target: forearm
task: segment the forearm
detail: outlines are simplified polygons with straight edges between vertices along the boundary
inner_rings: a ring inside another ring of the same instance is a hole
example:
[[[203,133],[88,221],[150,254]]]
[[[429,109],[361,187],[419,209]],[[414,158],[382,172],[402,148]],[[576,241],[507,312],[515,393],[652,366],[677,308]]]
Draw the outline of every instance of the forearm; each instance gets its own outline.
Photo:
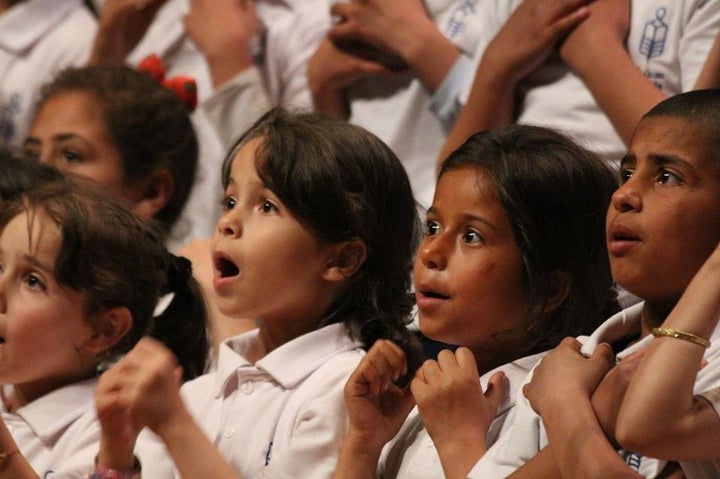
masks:
[[[618,438],[623,445],[645,453],[651,452],[659,457],[702,457],[702,449],[698,444],[710,444],[715,442],[720,434],[720,420],[707,402],[694,397],[695,380],[706,348],[692,342],[672,337],[660,336],[652,341],[629,387],[621,408],[617,426]],[[697,273],[681,298],[662,326],[669,329],[693,334],[705,339],[710,338],[720,315],[720,248],[706,262]]]
[[[548,420],[544,421],[551,450],[559,471],[563,478],[581,477],[586,478],[640,478],[625,463],[612,446],[606,437],[599,424],[589,399],[574,397],[573,402],[573,410],[570,414],[567,407],[559,407],[553,411],[549,412]]]
[[[338,462],[335,471],[333,475],[333,479],[375,479],[377,476],[377,467],[382,447],[372,447],[369,442],[350,433],[349,433],[342,442]]]
[[[720,36],[717,36],[709,53],[694,87],[695,89],[714,88],[720,88]]]
[[[438,168],[451,152],[460,147],[473,133],[492,128],[512,124],[515,103],[516,83],[511,76],[502,69],[496,66],[494,60],[486,56],[480,61],[467,103],[463,107],[455,124],[449,134],[438,159]]]
[[[581,61],[571,66],[583,81],[592,94],[600,108],[604,111],[622,140],[628,145],[636,126],[643,115],[656,104],[665,99],[666,95],[647,78],[633,62],[622,44],[601,42],[595,44],[597,49],[586,52]]]
[[[0,470],[0,478],[17,479],[39,479],[39,475],[35,472],[24,456],[18,451],[18,447],[14,439],[5,425],[4,421],[0,421],[0,453],[4,453],[8,455]]]
[[[432,93],[441,85],[446,76],[461,53],[442,33],[432,21],[428,19],[422,24],[416,25],[415,30],[400,30],[399,33],[406,36],[399,43],[402,47],[401,54],[404,60],[427,89]]]
[[[486,452],[485,437],[472,440],[468,440],[464,439],[445,444],[435,444],[439,455],[444,474],[447,479],[465,479],[474,466]]]

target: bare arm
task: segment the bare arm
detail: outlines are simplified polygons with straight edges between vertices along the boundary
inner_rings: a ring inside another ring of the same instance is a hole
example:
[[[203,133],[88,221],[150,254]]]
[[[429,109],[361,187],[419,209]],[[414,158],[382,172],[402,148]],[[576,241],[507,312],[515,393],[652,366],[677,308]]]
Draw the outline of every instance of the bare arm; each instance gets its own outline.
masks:
[[[368,0],[361,2],[347,2],[333,5],[332,14],[344,19],[329,32],[330,39],[340,44],[344,42],[353,41],[365,43],[389,55],[399,57],[431,92],[438,88],[460,54],[457,48],[446,38],[427,14],[420,0]]]
[[[517,84],[538,67],[549,55],[563,36],[588,17],[588,9],[583,0],[526,0],[521,3],[486,49],[478,66],[469,97],[448,137],[438,159],[439,164],[471,135],[479,131],[512,123],[515,106],[515,95]]]
[[[716,459],[718,455],[716,445],[720,439],[720,418],[708,402],[695,396],[693,392],[696,376],[700,368],[705,348],[692,342],[670,337],[660,336],[652,341],[638,370],[631,382],[621,408],[616,428],[618,439],[624,446],[655,457],[688,460]],[[720,246],[718,246],[695,276],[676,306],[665,321],[663,327],[694,334],[703,338],[710,338],[720,316]]]
[[[599,345],[591,357],[586,358],[579,353],[580,343],[571,338],[566,338],[552,351],[545,356],[534,372],[532,381],[524,387],[524,393],[533,407],[541,416],[547,432],[550,450],[555,464],[539,454],[537,460],[530,461],[518,471],[518,478],[530,473],[534,477],[546,476],[556,466],[558,472],[549,475],[569,478],[577,477],[598,478],[612,477],[625,478],[641,477],[631,471],[617,453],[605,434],[591,402],[591,396],[612,364],[613,356],[611,349],[606,345]]]
[[[633,62],[625,46],[629,26],[630,0],[599,0],[589,4],[590,17],[570,33],[560,49],[561,57],[583,81],[594,97],[597,103],[607,116],[623,141],[628,144],[634,130],[642,115],[666,97],[642,72]]]
[[[132,0],[107,0],[100,11],[98,28],[87,65],[123,65],[128,54],[135,48],[147,31],[159,9],[164,5],[167,0],[147,0],[139,7],[139,2]]]
[[[258,18],[254,0],[192,0],[190,10],[184,21],[186,32],[193,40],[206,59],[210,70],[214,88],[219,87],[246,69],[253,66],[251,47],[253,41],[260,33],[262,26]]]
[[[486,435],[495,416],[501,399],[507,390],[507,382],[503,374],[497,373],[490,379],[487,391],[483,394],[475,358],[469,349],[462,347],[453,352],[449,350],[441,351],[436,361],[428,359],[417,373],[411,384],[413,394],[416,399],[423,422],[437,450],[445,476],[449,479],[466,477],[476,462],[483,456],[487,449]]]
[[[405,355],[401,348],[388,340],[379,340],[371,348],[347,381],[344,391],[345,400],[350,420],[350,428],[342,443],[339,459],[333,477],[337,479],[366,479],[375,478],[379,459],[383,446],[398,432],[414,403],[408,389],[402,390],[394,384],[408,369]]]
[[[39,475],[34,470],[23,455],[19,452],[16,444],[4,421],[0,421],[0,452],[9,453],[0,470],[0,478],[33,479],[39,479]]]

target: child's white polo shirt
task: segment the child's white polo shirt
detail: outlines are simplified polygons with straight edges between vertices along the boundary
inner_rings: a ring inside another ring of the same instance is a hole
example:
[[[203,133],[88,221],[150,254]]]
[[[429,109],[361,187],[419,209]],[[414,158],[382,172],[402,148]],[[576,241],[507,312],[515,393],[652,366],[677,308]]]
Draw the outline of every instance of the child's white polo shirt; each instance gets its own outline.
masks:
[[[70,478],[83,479],[94,469],[94,459],[98,452],[100,427],[96,417],[94,402],[94,394],[97,383],[95,378],[63,387],[43,396],[20,408],[14,413],[10,413],[2,407],[2,418],[22,453],[39,476],[44,479],[61,478]]]
[[[383,451],[378,468],[378,475],[383,478],[434,479],[444,476],[441,462],[435,446],[423,424],[422,419],[416,406],[407,419],[399,432],[392,441],[387,444]],[[509,390],[500,402],[496,415],[491,424],[486,437],[488,447],[494,443],[498,437],[506,428],[506,424],[512,422],[513,411],[515,404],[515,399],[520,387],[529,373],[545,353],[538,353],[503,365],[481,376],[480,381],[484,391],[487,387],[487,382],[492,375],[499,371],[503,371],[509,382]]]
[[[206,434],[241,477],[313,478],[331,477],[337,461],[340,444],[347,431],[347,414],[344,402],[343,389],[348,378],[364,354],[359,343],[350,338],[344,325],[334,324],[304,335],[274,350],[252,365],[244,356],[256,350],[260,341],[257,330],[226,340],[220,347],[217,371],[184,384],[182,391],[186,405]],[[143,475],[152,478],[170,477],[167,469],[155,470],[158,465],[167,467],[167,457],[157,457],[164,453],[154,445],[146,447],[141,440],[136,449],[143,465]]]
[[[470,473],[470,478],[491,478],[506,477],[529,460],[547,444],[547,437],[541,418],[533,410],[520,388],[516,398],[515,416],[508,429],[480,460]],[[614,315],[597,328],[590,337],[578,337],[583,344],[581,352],[589,356],[601,342],[612,344],[630,339],[640,333],[640,316],[644,303],[640,302]],[[619,451],[629,466],[646,478],[656,477],[663,469],[665,462],[626,451]],[[720,387],[720,368],[711,368],[705,367],[698,374],[695,384],[696,393]],[[706,351],[705,358],[709,362],[720,360],[720,329],[716,329],[711,338],[712,346]],[[621,360],[625,357],[646,347],[654,338],[649,335],[615,355],[617,360]],[[715,477],[718,476],[688,475],[696,466],[702,468],[705,463],[692,463],[688,469],[688,464],[680,463],[688,478]],[[533,373],[524,381],[529,382]]]

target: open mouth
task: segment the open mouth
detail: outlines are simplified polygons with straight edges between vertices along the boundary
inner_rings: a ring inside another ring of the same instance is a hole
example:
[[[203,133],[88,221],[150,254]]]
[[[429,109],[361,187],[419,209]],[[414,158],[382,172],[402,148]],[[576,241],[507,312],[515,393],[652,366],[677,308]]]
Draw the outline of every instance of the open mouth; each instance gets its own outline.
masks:
[[[221,278],[225,278],[237,276],[239,273],[239,269],[233,262],[228,259],[224,257],[218,257],[215,261],[215,268]]]
[[[617,233],[612,236],[613,241],[636,241],[639,239],[638,238],[632,235],[625,233]]]
[[[423,297],[427,298],[436,299],[449,299],[449,297],[433,291],[420,291],[420,293]]]

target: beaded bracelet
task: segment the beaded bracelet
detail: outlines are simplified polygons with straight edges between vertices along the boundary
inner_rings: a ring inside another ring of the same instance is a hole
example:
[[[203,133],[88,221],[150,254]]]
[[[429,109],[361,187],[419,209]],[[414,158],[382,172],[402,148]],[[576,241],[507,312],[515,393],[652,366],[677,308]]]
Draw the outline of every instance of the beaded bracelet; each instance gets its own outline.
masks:
[[[687,341],[701,346],[705,348],[709,348],[711,344],[709,340],[688,332],[680,331],[668,328],[662,328],[660,327],[652,329],[652,335],[656,337],[665,336],[679,339]]]
[[[132,470],[121,470],[101,467],[97,465],[97,457],[96,460],[96,465],[94,471],[89,474],[85,479],[136,479],[140,477],[141,469],[140,462],[136,456],[134,459],[134,466]]]

